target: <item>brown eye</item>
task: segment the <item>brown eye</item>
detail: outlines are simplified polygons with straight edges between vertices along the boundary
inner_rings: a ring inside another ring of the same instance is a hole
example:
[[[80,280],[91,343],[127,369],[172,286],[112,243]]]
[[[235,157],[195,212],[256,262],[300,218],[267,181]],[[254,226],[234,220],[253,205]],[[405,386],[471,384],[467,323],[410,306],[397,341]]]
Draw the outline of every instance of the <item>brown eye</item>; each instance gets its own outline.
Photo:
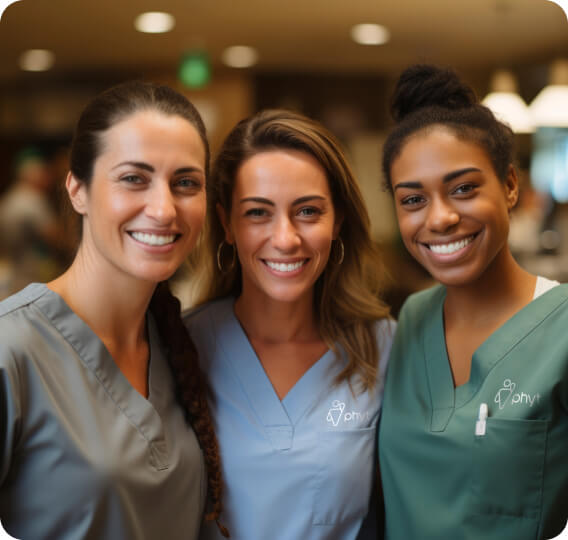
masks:
[[[452,192],[459,195],[462,194],[468,194],[472,192],[476,187],[476,185],[468,183],[466,184],[461,184],[455,188],[456,189]]]
[[[246,216],[257,217],[262,217],[266,215],[267,214],[265,210],[261,208],[252,208],[248,210],[245,213]]]
[[[418,205],[424,202],[424,198],[422,196],[418,195],[412,195],[401,199],[400,204],[404,206],[413,206]]]
[[[298,214],[304,217],[312,217],[317,215],[321,213],[318,208],[312,207],[304,207],[299,210]]]

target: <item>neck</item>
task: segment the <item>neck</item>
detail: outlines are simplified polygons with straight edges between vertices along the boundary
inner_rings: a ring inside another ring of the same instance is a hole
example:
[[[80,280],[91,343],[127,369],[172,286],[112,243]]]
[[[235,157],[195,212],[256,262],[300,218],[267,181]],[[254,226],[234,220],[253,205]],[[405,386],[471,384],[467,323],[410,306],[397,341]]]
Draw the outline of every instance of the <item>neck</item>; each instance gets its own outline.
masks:
[[[145,340],[145,315],[155,287],[154,283],[138,280],[102,265],[96,265],[80,247],[78,253],[69,269],[60,277],[47,284],[49,288],[60,295],[77,315],[86,322],[105,344],[118,344],[121,348],[134,347]]]
[[[235,313],[250,340],[255,339],[274,344],[280,343],[299,342],[310,342],[322,340],[316,325],[313,306],[313,295],[306,295],[306,297],[294,302],[283,302],[262,298],[244,290],[235,303]]]
[[[444,308],[445,316],[450,317],[456,322],[461,320],[465,323],[485,322],[493,318],[498,319],[506,315],[511,315],[529,303],[533,299],[536,277],[522,269],[514,259],[508,248],[506,248],[498,255],[477,281],[461,286],[447,286],[446,298]]]

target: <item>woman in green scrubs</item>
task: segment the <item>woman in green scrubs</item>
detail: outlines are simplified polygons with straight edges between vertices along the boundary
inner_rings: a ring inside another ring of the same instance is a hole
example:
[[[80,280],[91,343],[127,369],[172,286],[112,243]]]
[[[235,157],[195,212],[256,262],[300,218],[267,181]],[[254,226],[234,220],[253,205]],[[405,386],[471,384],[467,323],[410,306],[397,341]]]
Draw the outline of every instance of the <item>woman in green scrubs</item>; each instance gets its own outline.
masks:
[[[21,540],[59,539],[182,540],[197,538],[208,492],[212,519],[220,512],[220,471],[218,453],[195,349],[181,321],[179,303],[169,292],[167,282],[195,245],[205,217],[209,153],[203,121],[187,99],[170,88],[136,81],[112,88],[94,99],[81,115],[73,140],[66,186],[73,208],[81,217],[82,239],[73,263],[63,275],[48,284],[34,283],[0,303],[0,520],[8,533]]]
[[[528,273],[515,262],[507,243],[510,213],[518,198],[518,182],[513,163],[513,133],[478,102],[473,92],[450,71],[421,65],[409,68],[400,76],[392,103],[396,124],[384,147],[383,169],[393,195],[402,239],[410,253],[441,284],[411,296],[402,308],[388,370],[379,439],[379,456],[386,508],[386,536],[389,540],[536,539],[556,537],[564,528],[568,514],[568,466],[565,455],[568,442],[568,287]]]

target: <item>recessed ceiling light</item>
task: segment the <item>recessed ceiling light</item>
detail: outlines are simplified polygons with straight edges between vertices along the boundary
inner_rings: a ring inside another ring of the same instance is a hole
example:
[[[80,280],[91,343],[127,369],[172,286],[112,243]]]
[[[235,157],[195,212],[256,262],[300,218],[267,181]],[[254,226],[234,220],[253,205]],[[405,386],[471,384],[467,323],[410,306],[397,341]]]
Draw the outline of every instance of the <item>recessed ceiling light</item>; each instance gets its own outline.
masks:
[[[32,71],[37,72],[49,70],[53,65],[55,61],[55,54],[51,51],[43,49],[31,49],[22,53],[19,58],[19,65],[22,70],[27,71]]]
[[[171,31],[175,25],[175,19],[171,14],[164,12],[146,12],[137,16],[134,22],[134,26],[138,31],[146,33],[163,33]]]
[[[556,4],[562,8],[567,18],[568,18],[568,0],[548,0]]]
[[[386,27],[376,24],[357,24],[351,28],[351,36],[354,41],[360,44],[367,45],[380,45],[389,41],[390,37],[390,32]]]
[[[0,20],[1,18],[3,13],[9,5],[10,5],[20,0],[0,0]]]
[[[257,63],[258,59],[258,52],[254,48],[247,46],[232,46],[224,50],[222,54],[222,61],[228,66],[236,68],[247,68]]]

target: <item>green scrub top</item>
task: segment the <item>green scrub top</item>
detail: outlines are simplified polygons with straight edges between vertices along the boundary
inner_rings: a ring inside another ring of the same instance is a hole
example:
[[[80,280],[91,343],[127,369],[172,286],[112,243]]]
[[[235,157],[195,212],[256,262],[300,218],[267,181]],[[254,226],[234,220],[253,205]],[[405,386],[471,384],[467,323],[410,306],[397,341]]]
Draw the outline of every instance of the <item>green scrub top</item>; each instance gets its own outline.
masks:
[[[379,459],[384,491],[386,518],[386,539],[391,540],[427,539],[516,540],[550,538],[558,535],[564,527],[568,514],[568,372],[568,285],[560,285],[540,296],[515,315],[485,341],[473,354],[470,381],[455,388],[446,349],[443,322],[444,287],[438,286],[411,296],[402,309],[388,369],[379,437]],[[483,436],[475,433],[480,405],[487,404],[488,415]]]

